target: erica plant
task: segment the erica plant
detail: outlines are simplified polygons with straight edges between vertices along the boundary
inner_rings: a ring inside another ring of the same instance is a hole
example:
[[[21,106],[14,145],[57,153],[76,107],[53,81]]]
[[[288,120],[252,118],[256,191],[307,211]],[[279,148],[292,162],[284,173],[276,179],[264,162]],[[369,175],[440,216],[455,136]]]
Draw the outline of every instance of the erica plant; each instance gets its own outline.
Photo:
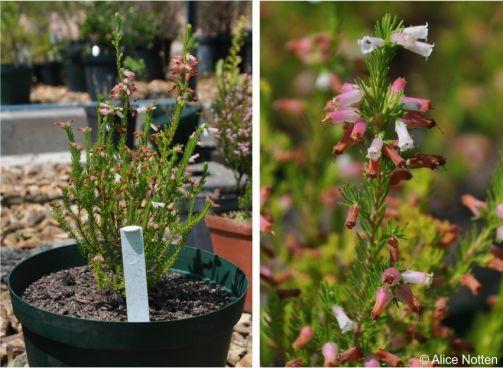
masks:
[[[343,85],[339,94],[327,103],[324,123],[343,129],[342,138],[331,151],[337,156],[352,147],[360,150],[366,161],[361,183],[344,185],[340,191],[348,209],[344,226],[356,236],[353,260],[347,269],[334,273],[336,279],[321,284],[320,301],[301,300],[291,304],[280,297],[270,299],[266,317],[268,337],[282,350],[285,334],[289,340],[285,357],[287,366],[339,365],[392,366],[433,364],[419,360],[420,355],[446,354],[455,351],[474,351],[496,355],[503,340],[503,334],[495,329],[503,328],[501,320],[491,319],[492,325],[479,326],[478,334],[491,333],[494,339],[473,345],[455,336],[454,332],[442,323],[449,312],[448,296],[459,286],[468,287],[473,294],[479,293],[482,286],[470,272],[475,264],[503,271],[501,250],[490,245],[501,241],[503,190],[503,167],[501,162],[495,173],[487,202],[466,195],[462,200],[485,225],[482,231],[475,229],[460,241],[455,265],[449,264],[446,257],[448,248],[456,242],[458,230],[440,231],[433,218],[418,211],[412,216],[404,210],[403,217],[424,225],[424,232],[430,233],[429,242],[419,242],[421,229],[403,222],[400,213],[389,214],[389,196],[393,188],[413,179],[417,169],[436,170],[447,161],[438,155],[421,152],[414,138],[416,130],[432,128],[436,122],[429,116],[430,100],[406,96],[406,79],[389,80],[390,64],[398,49],[402,47],[426,58],[430,56],[434,45],[427,43],[428,26],[405,27],[396,18],[386,15],[376,25],[374,35],[365,37],[358,42],[362,52],[367,55],[366,66],[370,76]],[[503,302],[499,301],[495,307],[495,316],[503,310]],[[416,237],[410,240],[411,226]]]
[[[233,170],[237,186],[236,191],[239,198],[240,209],[245,210],[251,209],[252,148],[252,111],[251,78],[250,74],[240,74],[241,58],[239,54],[246,38],[245,23],[245,17],[241,19],[235,30],[229,54],[224,60],[220,60],[216,68],[217,98],[212,112],[213,122],[217,130],[217,139],[224,156],[226,164]]]
[[[66,187],[61,188],[63,193],[63,205],[53,204],[54,216],[61,226],[75,239],[96,275],[98,288],[112,288],[120,290],[124,288],[120,236],[120,227],[135,225],[143,227],[146,265],[149,286],[153,286],[175,261],[191,228],[204,217],[212,202],[208,201],[200,212],[193,212],[196,197],[201,191],[207,175],[206,164],[200,180],[195,182],[190,176],[186,167],[196,159],[193,153],[198,141],[206,126],[202,125],[193,133],[185,147],[171,144],[179,122],[182,109],[192,97],[192,92],[188,87],[189,78],[196,75],[197,59],[190,54],[194,42],[189,25],[183,43],[183,55],[173,58],[171,68],[173,87],[178,93],[169,128],[165,130],[158,130],[150,136],[159,148],[159,153],[147,146],[152,123],[153,104],[136,108],[132,105],[132,95],[134,91],[135,74],[122,68],[123,53],[121,46],[121,18],[116,14],[113,42],[116,52],[119,81],[110,93],[111,101],[102,101],[98,107],[98,131],[96,144],[91,144],[90,128],[80,129],[85,135],[85,148],[76,142],[70,121],[58,123],[67,132],[72,159],[72,171]],[[135,151],[126,146],[127,118],[129,114],[135,115],[141,109],[146,111],[145,130],[134,132],[139,144]],[[114,132],[120,133],[119,144],[114,144]],[[86,159],[84,165],[80,163],[83,152]],[[120,123],[115,124],[115,116],[120,117]]]

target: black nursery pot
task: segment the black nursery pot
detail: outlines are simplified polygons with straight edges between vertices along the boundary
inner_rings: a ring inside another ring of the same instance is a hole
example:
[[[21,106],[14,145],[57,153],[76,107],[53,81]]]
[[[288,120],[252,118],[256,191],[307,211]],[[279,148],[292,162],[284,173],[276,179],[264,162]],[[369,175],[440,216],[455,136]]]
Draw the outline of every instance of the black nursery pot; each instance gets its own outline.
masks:
[[[85,73],[87,91],[90,95],[93,101],[97,101],[99,95],[107,95],[117,81],[116,62],[114,53],[104,51],[96,57],[87,53],[83,55],[83,61]]]
[[[1,105],[24,104],[30,103],[30,92],[32,81],[33,68],[29,65],[23,64],[1,64]]]
[[[62,66],[61,62],[53,61],[51,62],[43,62],[34,64],[35,74],[39,83],[52,86],[58,86],[63,84],[62,75]]]
[[[231,46],[231,36],[228,34],[221,34],[217,35],[202,35],[198,36],[197,56],[199,61],[198,70],[201,73],[213,73],[215,70],[216,63],[221,59],[225,58],[228,54]]]
[[[164,63],[163,58],[161,54],[162,47],[162,43],[160,40],[156,40],[153,44],[151,48],[148,48],[140,46],[134,48],[133,53],[134,57],[138,59],[143,59],[145,66],[145,76],[143,79],[147,81],[151,81],[157,79],[164,79]]]
[[[185,247],[171,270],[220,284],[235,296],[235,300],[226,306],[210,313],[189,318],[172,321],[138,322],[115,322],[88,320],[51,313],[30,305],[21,298],[23,291],[32,283],[42,276],[68,268],[84,265],[86,261],[75,244],[49,250],[35,255],[19,263],[9,274],[9,288],[14,313],[22,325],[29,366],[225,366],[233,328],[240,318],[248,286],[246,276],[237,266],[214,254],[194,248]]]
[[[65,61],[63,64],[63,75],[64,81],[67,86],[71,91],[80,92],[86,92],[86,85],[85,72],[83,63],[82,59],[82,55],[84,48],[84,43],[81,41],[72,41],[65,49],[64,53],[65,55]]]

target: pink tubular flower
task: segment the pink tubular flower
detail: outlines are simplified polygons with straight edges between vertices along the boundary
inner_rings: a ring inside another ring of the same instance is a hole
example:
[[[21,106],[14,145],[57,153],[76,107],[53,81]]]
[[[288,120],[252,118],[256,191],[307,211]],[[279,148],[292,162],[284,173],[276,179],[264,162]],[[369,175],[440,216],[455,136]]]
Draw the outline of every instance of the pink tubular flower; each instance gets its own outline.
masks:
[[[114,110],[105,108],[99,108],[98,111],[101,115],[105,116],[109,115],[113,115],[114,114]]]
[[[359,103],[363,97],[363,92],[357,87],[355,88],[351,88],[351,90],[342,93],[335,97],[335,101],[337,102],[339,106],[344,107],[346,107]]]
[[[431,103],[430,100],[426,99],[412,97],[404,96],[400,100],[406,105],[404,106],[405,110],[418,111],[424,113],[429,111],[431,107]]]
[[[387,269],[381,274],[381,280],[386,284],[390,286],[392,286],[396,285],[400,282],[401,278],[401,274],[400,273],[396,268],[392,267],[391,267]]]
[[[295,358],[285,363],[285,368],[291,368],[298,367],[302,367],[302,360],[298,358]]]
[[[400,77],[396,79],[395,80],[392,85],[392,91],[395,95],[396,94],[400,91],[402,91],[405,89],[407,82],[405,78]]]
[[[357,90],[359,90],[359,86],[357,84],[353,83],[344,83],[341,87],[340,91],[338,91],[342,94],[350,92]]]
[[[354,329],[354,322],[349,318],[341,307],[337,305],[335,305],[331,308],[333,313],[336,318],[340,328],[343,333],[347,332],[355,330]]]
[[[496,236],[498,241],[503,242],[503,225],[497,228]]]
[[[367,158],[368,158],[373,161],[378,161],[381,156],[382,149],[383,145],[383,141],[381,137],[382,136],[376,136],[373,140],[369,148],[368,149]]]
[[[461,197],[461,201],[464,206],[466,206],[475,217],[480,217],[481,213],[481,210],[485,209],[487,205],[484,201],[480,200],[469,194],[466,194]]]
[[[503,218],[503,203],[501,203],[496,206],[496,213],[499,218]]]
[[[426,118],[421,112],[417,111],[408,111],[406,115],[403,117],[403,121],[407,124],[407,127],[411,129],[418,128],[430,128],[435,127],[436,123],[434,120]]]
[[[375,355],[371,354],[364,358],[364,367],[367,368],[371,368],[380,367],[380,364],[378,359]]]
[[[327,123],[336,124],[345,123],[343,122],[353,123],[360,118],[359,111],[358,109],[350,107],[343,107],[338,110],[333,111],[328,113],[323,122]]]
[[[336,343],[332,342],[328,342],[323,345],[322,349],[322,353],[324,358],[324,362],[323,366],[326,367],[334,367],[336,366],[336,362],[338,351],[338,347]]]
[[[395,297],[408,305],[411,310],[415,312],[419,312],[420,310],[420,305],[418,301],[412,293],[412,292],[408,284],[401,284],[396,288],[395,293]]]
[[[377,178],[378,174],[380,170],[380,161],[378,160],[369,160],[369,161],[366,166],[365,170],[365,174],[368,178],[373,179]]]
[[[375,304],[371,312],[371,318],[374,320],[378,318],[389,304],[392,301],[393,297],[391,292],[388,288],[382,287],[381,287],[377,289],[376,298]]]
[[[420,284],[430,286],[432,281],[433,274],[431,273],[427,273],[410,270],[407,270],[401,274],[401,280],[407,283],[418,284]]]
[[[303,327],[302,327],[298,336],[296,339],[292,344],[292,348],[295,349],[299,349],[303,347],[314,337],[314,333],[313,329],[309,326],[305,326]]]
[[[355,141],[358,141],[362,139],[365,133],[366,127],[367,129],[367,124],[365,120],[361,118],[354,123],[353,128],[351,132],[350,138]]]
[[[261,215],[260,218],[260,231],[264,233],[272,233],[272,225],[265,217]]]

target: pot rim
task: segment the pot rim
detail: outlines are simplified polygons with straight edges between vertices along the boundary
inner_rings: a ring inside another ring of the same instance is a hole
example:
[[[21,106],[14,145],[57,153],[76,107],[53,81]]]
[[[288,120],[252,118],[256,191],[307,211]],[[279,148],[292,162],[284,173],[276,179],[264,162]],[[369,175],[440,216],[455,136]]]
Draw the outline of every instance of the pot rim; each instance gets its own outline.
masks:
[[[24,300],[21,296],[16,293],[11,286],[11,278],[15,271],[24,263],[45,253],[63,248],[67,248],[77,246],[77,242],[74,243],[49,249],[32,255],[18,262],[9,273],[7,279],[10,296],[15,298],[17,303],[19,303],[29,309],[37,310],[39,312],[45,313],[54,318],[60,318],[71,321],[77,321],[82,323],[87,322],[103,324],[111,324],[119,326],[134,325],[139,326],[168,324],[189,322],[209,316],[212,316],[222,312],[241,302],[247,294],[249,287],[249,282],[245,272],[235,264],[225,258],[201,249],[192,247],[184,246],[184,248],[189,248],[206,253],[215,255],[236,267],[245,277],[245,292],[241,295],[237,297],[231,302],[222,307],[207,313],[205,313],[194,316],[172,320],[161,320],[145,322],[111,321],[107,321],[76,317],[52,312],[46,310],[33,305]],[[191,273],[176,268],[172,268],[169,270],[186,275]],[[204,278],[200,278],[206,282],[210,279]],[[224,287],[226,291],[231,292],[228,288]]]
[[[210,220],[211,224],[206,221],[208,228],[222,231],[244,235],[252,235],[253,231],[252,220],[245,221],[241,221],[226,217],[213,213],[209,213],[205,216],[206,220]],[[231,229],[218,226],[222,224],[229,225],[233,227]]]

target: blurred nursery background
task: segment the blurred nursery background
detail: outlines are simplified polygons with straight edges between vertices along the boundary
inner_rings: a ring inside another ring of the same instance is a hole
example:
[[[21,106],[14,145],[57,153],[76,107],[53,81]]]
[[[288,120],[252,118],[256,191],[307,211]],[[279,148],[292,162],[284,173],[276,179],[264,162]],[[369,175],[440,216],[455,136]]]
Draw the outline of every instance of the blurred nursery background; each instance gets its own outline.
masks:
[[[1,235],[1,331],[0,359],[2,366],[22,366],[27,364],[20,324],[13,315],[6,284],[7,274],[18,261],[36,252],[72,242],[54,219],[49,203],[61,201],[61,186],[67,182],[70,172],[70,155],[65,132],[53,125],[57,122],[72,120],[75,128],[91,127],[94,142],[97,123],[97,107],[117,82],[116,62],[112,40],[114,13],[119,12],[122,18],[125,67],[135,73],[134,107],[141,107],[135,116],[129,118],[127,145],[132,149],[135,144],[134,130],[143,130],[146,106],[155,101],[152,132],[169,126],[175,95],[170,74],[171,58],[181,54],[186,24],[191,24],[197,36],[195,55],[198,59],[198,75],[190,80],[190,86],[195,92],[195,101],[184,107],[173,144],[185,144],[199,125],[206,122],[211,127],[222,128],[218,120],[219,109],[229,107],[223,102],[222,87],[230,88],[227,73],[234,72],[232,67],[224,67],[223,61],[230,53],[233,38],[239,33],[238,41],[234,41],[232,62],[238,67],[240,94],[240,101],[229,100],[241,106],[226,124],[246,130],[235,143],[241,143],[244,150],[251,147],[251,69],[252,58],[251,1],[170,1],[22,2],[1,2]],[[242,207],[243,184],[237,182],[235,167],[231,165],[221,143],[225,136],[209,128],[196,149],[190,169],[193,181],[201,177],[204,161],[209,163],[209,173],[198,205],[202,207],[208,194],[221,206],[214,211],[221,213],[252,208]],[[251,290],[250,299],[234,333],[228,359],[229,366],[249,366],[251,362]],[[187,244],[217,253],[212,244],[209,227],[202,220],[190,233]],[[245,152],[249,165],[239,171],[239,178],[248,183],[251,179],[251,149]],[[251,265],[251,245],[249,254],[239,255]],[[79,133],[76,139],[81,145],[85,138]],[[251,229],[245,237],[251,243]]]
[[[433,172],[427,169],[415,170],[413,179],[392,192],[386,215],[406,225],[407,249],[429,247],[432,257],[445,257],[445,267],[452,267],[470,242],[470,232],[484,229],[484,221],[474,221],[474,214],[465,206],[468,194],[485,201],[491,186],[491,177],[502,155],[503,77],[503,4],[495,2],[263,2],[261,6],[261,212],[265,220],[261,242],[261,303],[263,308],[261,326],[261,357],[263,365],[304,364],[320,364],[322,342],[315,327],[314,345],[305,352],[291,348],[302,327],[323,315],[323,303],[320,299],[320,286],[343,283],[345,273],[354,258],[355,235],[344,228],[346,209],[340,205],[342,198],[338,190],[343,184],[360,180],[364,156],[355,149],[336,157],[330,154],[342,131],[322,122],[325,104],[337,94],[343,83],[367,76],[362,55],[356,41],[373,33],[375,21],[388,12],[403,20],[405,26],[429,23],[428,42],[436,44],[428,61],[406,50],[400,49],[391,66],[391,80],[401,76],[407,79],[407,94],[430,99],[436,126],[428,131],[414,130],[414,141],[425,152],[437,153],[447,158],[447,165]],[[473,273],[484,289],[476,296],[465,287],[456,287],[449,301],[450,315],[445,321],[471,352],[501,357],[503,346],[502,327],[501,264],[491,267],[474,266]],[[430,258],[407,259],[406,264],[419,268]],[[452,346],[440,345],[429,352],[458,351]],[[421,352],[421,346],[409,345],[411,354]],[[499,292],[499,303],[494,302]]]

